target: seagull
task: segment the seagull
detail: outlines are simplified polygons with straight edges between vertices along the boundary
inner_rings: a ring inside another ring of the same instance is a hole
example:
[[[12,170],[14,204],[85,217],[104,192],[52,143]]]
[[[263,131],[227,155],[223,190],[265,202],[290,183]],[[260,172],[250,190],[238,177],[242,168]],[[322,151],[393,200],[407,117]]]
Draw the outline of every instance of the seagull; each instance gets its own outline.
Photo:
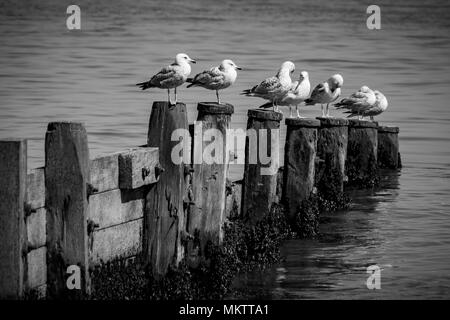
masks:
[[[335,74],[325,82],[318,85],[314,88],[311,94],[310,98],[305,100],[305,105],[310,105],[321,104],[322,112],[322,117],[329,117],[329,111],[328,107],[329,103],[334,102],[340,96],[341,92],[341,88],[343,84],[343,77],[339,74]],[[327,104],[326,111],[326,115],[323,108],[323,104]]]
[[[298,107],[309,95],[310,91],[310,87],[309,75],[307,71],[302,71],[299,76],[299,80],[292,83],[291,90],[280,100],[278,104],[284,106],[289,106],[290,114],[290,118],[293,118],[292,111],[292,106],[295,105],[296,109],[297,118],[302,118],[299,113]]]
[[[209,70],[204,71],[198,74],[193,78],[188,78],[186,81],[190,83],[187,87],[199,86],[207,89],[216,91],[217,103],[220,104],[220,99],[218,91],[229,87],[235,82],[237,75],[237,70],[243,70],[239,67],[231,60],[227,59],[223,60],[220,66],[214,67]]]
[[[266,79],[259,84],[250,89],[244,90],[241,94],[248,96],[255,97],[259,97],[271,101],[274,111],[278,111],[278,107],[276,103],[278,101],[291,89],[292,83],[291,76],[295,69],[295,65],[290,61],[285,61],[281,66],[276,76],[271,77]]]
[[[168,95],[168,100],[170,105],[175,105],[177,102],[177,93],[176,88],[184,83],[187,79],[191,72],[191,67],[189,63],[196,63],[196,61],[190,58],[187,54],[183,53],[176,54],[175,62],[170,65],[163,68],[160,72],[153,76],[150,80],[141,83],[135,84],[143,90],[154,87],[163,89],[167,89]],[[170,89],[174,88],[175,97],[175,101],[173,104],[170,98]]]
[[[385,111],[386,110],[388,106],[388,102],[386,98],[380,91],[376,90],[374,91],[373,91],[376,98],[375,101],[372,105],[359,108],[360,109],[355,111],[351,110],[350,110],[345,113],[349,113],[351,114],[347,117],[352,117],[356,116],[365,117],[369,116],[371,121],[374,121],[374,116],[378,115]]]
[[[370,88],[366,86],[362,86],[358,91],[353,93],[347,98],[342,99],[342,100],[334,105],[338,109],[348,109],[347,113],[351,113],[357,115],[361,118],[360,112],[365,109],[373,105],[376,101],[376,97],[374,92]]]

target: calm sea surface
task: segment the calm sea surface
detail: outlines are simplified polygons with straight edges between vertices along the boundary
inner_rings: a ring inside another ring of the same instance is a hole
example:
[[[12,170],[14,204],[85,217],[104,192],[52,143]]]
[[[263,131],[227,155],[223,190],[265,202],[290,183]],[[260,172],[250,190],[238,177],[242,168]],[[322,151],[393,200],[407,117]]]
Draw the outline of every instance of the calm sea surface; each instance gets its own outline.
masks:
[[[85,121],[89,136],[91,157],[146,143],[147,124],[152,101],[166,99],[166,92],[158,89],[140,92],[133,84],[145,79],[173,60],[175,53],[184,52],[199,60],[192,72],[199,72],[229,57],[246,70],[239,73],[236,85],[222,92],[222,100],[235,105],[232,127],[245,129],[247,109],[261,105],[263,100],[240,97],[239,92],[273,74],[284,60],[293,60],[299,70],[308,70],[313,86],[339,71],[344,77],[343,95],[349,94],[364,84],[384,92],[390,103],[389,110],[378,119],[381,124],[400,126],[400,143],[404,170],[387,176],[379,190],[360,192],[354,195],[354,204],[351,210],[325,217],[321,226],[322,238],[315,240],[287,242],[283,248],[284,262],[272,269],[241,276],[236,283],[236,288],[245,288],[247,297],[286,298],[376,299],[399,298],[450,298],[450,219],[449,206],[450,184],[450,90],[450,3],[446,1],[376,1],[381,8],[382,30],[372,31],[366,28],[366,11],[369,1],[243,1],[139,1],[75,1],[81,8],[81,31],[67,31],[65,24],[67,3],[55,0],[37,1],[0,1],[0,138],[20,137],[29,139],[29,168],[42,166],[46,123],[57,120]],[[196,118],[196,101],[214,101],[214,93],[200,88],[187,89],[179,88],[179,99],[188,104],[190,122]],[[382,290],[371,291],[366,288],[366,267],[372,264],[381,266]],[[312,117],[319,115],[319,107],[309,107],[303,114]],[[234,179],[241,176],[241,168],[235,167],[232,171]]]

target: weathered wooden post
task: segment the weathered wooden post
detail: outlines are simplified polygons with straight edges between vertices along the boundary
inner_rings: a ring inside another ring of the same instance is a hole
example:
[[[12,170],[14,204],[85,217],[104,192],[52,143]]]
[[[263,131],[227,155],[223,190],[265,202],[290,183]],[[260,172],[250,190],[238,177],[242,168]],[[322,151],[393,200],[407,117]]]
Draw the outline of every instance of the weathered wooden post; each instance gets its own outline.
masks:
[[[378,123],[353,119],[349,121],[346,172],[348,179],[348,185],[363,187],[372,187],[378,184],[379,177],[377,160],[378,144],[377,124]]]
[[[1,183],[0,192],[0,299],[18,299],[23,296],[26,282],[26,266],[27,242],[25,221],[24,204],[26,196],[27,160],[27,140],[0,140],[0,179]]]
[[[223,236],[223,232],[222,228],[224,220],[226,195],[226,182],[228,174],[228,163],[229,159],[227,130],[230,128],[231,116],[234,111],[234,107],[229,104],[221,104],[206,102],[202,102],[198,104],[198,116],[194,128],[193,169],[192,186],[195,203],[194,207],[189,216],[188,233],[199,238],[193,240],[197,246],[192,248],[189,253],[190,260],[195,260],[196,256],[204,254],[204,249],[207,243],[218,244],[222,241]]]
[[[283,115],[280,113],[262,109],[252,109],[248,111],[247,134],[245,152],[245,161],[242,200],[242,208],[243,216],[253,223],[263,219],[270,212],[272,204],[276,200],[277,178],[279,166],[279,128]]]
[[[316,171],[316,185],[321,196],[330,201],[338,198],[343,194],[345,175],[345,165],[347,154],[348,128],[348,120],[336,118],[325,118],[319,117],[321,124],[318,132],[317,153],[320,163]]]
[[[401,167],[400,155],[399,150],[399,143],[398,138],[399,128],[395,127],[379,126],[378,129],[378,164],[380,168],[396,169]]]
[[[184,163],[189,162],[189,154],[186,154],[190,144],[186,108],[185,104],[181,103],[172,106],[167,102],[158,101],[153,103],[152,111],[150,115],[147,146],[159,148],[159,161],[160,165],[156,170],[160,179],[146,196],[146,201],[144,219],[144,230],[143,251],[144,257],[151,268],[154,276],[159,277],[165,274],[170,264],[178,264],[184,254],[183,244],[180,237],[185,230],[185,220],[183,206],[183,199],[185,192]],[[175,152],[180,144],[185,147],[183,153]],[[178,139],[182,137],[182,142]]]
[[[66,298],[80,298],[90,293],[90,283],[88,265],[88,245],[87,220],[89,216],[88,209],[88,187],[90,180],[90,169],[88,143],[86,131],[83,124],[74,122],[53,122],[48,124],[45,142],[45,176],[47,219],[46,227],[47,237],[47,289],[48,297],[53,299]]]
[[[283,204],[285,204],[287,216],[291,221],[295,220],[303,201],[309,198],[314,187],[315,175],[315,161],[317,150],[318,129],[320,126],[320,121],[315,119],[295,118],[286,118],[287,131],[285,148],[284,165]]]

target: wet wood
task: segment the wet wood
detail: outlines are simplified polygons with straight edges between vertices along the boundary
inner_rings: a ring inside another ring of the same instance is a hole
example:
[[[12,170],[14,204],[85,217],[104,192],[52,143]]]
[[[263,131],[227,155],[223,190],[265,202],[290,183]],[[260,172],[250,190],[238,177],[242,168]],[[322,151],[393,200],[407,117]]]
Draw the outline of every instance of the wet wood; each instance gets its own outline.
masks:
[[[134,189],[157,182],[159,174],[155,169],[159,164],[159,159],[158,148],[135,148],[120,154],[119,157],[119,187],[122,189]]]
[[[26,237],[25,214],[24,205],[26,198],[27,162],[27,141],[18,139],[0,140],[0,179],[2,186],[0,189],[0,299],[17,299],[22,297],[24,293],[24,284],[26,280],[26,247],[27,249]]]
[[[90,285],[88,269],[88,239],[87,234],[88,204],[87,185],[90,181],[88,141],[85,128],[81,123],[65,122],[53,122],[48,125],[45,143],[46,156],[45,169],[46,200],[47,216],[47,260],[48,264],[47,275],[47,286],[49,298],[80,298],[90,292]],[[81,270],[81,290],[68,290],[66,285],[67,269],[71,265],[78,265]]]
[[[47,280],[47,273],[46,252],[46,246],[30,251],[27,255],[28,267],[28,288],[32,289],[40,286],[46,284]]]
[[[317,156],[320,160],[320,165],[317,171],[321,173],[316,176],[316,184],[320,192],[325,196],[338,193],[342,193],[344,188],[344,181],[347,179],[345,173],[345,164],[347,156],[348,128],[348,120],[336,118],[323,118],[317,118],[321,123],[318,133],[317,152]]]
[[[192,186],[195,204],[189,215],[188,233],[198,236],[198,241],[193,240],[200,245],[199,251],[194,248],[196,254],[202,255],[203,250],[208,242],[218,244],[222,241],[223,235],[222,227],[224,222],[226,193],[226,181],[228,174],[228,161],[229,163],[227,129],[230,129],[231,116],[234,111],[233,105],[228,104],[207,103],[198,103],[198,115],[194,130],[195,134],[193,153],[200,157],[194,160]]]
[[[242,212],[244,217],[253,223],[262,219],[269,213],[272,205],[277,200],[277,177],[279,166],[279,134],[280,122],[283,117],[281,113],[260,109],[253,109],[248,111],[247,134],[245,152],[245,160],[242,199]],[[264,153],[263,157],[267,157],[272,160],[266,161],[261,161],[261,154]],[[267,139],[263,138],[262,132],[266,132]],[[266,152],[262,152],[265,148]]]
[[[349,120],[348,135],[347,157],[346,166],[346,172],[348,179],[348,185],[352,185],[360,187],[372,187],[378,184],[379,179],[378,172],[377,154],[378,150],[378,135],[377,131],[378,123],[353,119]]]
[[[169,106],[168,102],[154,102],[149,123],[148,139],[147,143],[149,147],[159,147],[159,162],[161,166],[159,181],[149,192],[146,198],[146,204],[144,218],[144,230],[143,253],[155,276],[158,277],[165,274],[169,265],[178,263],[183,255],[179,253],[184,250],[180,237],[180,233],[185,230],[185,219],[183,207],[183,198],[185,194],[184,163],[174,163],[171,156],[173,148],[181,142],[170,140],[175,129],[186,129],[185,139],[188,139],[188,128],[186,106],[180,102],[175,106]]]
[[[396,169],[401,167],[399,148],[399,142],[398,138],[399,128],[397,127],[392,127],[380,126],[378,129],[378,163],[381,168]]]
[[[238,180],[240,181],[229,182],[227,189],[226,197],[225,212],[225,217],[229,219],[241,217],[242,194],[242,180]]]
[[[292,220],[295,218],[299,211],[302,202],[310,197],[314,187],[315,179],[315,161],[317,150],[318,129],[320,126],[320,121],[315,119],[291,118],[286,119],[287,131],[284,160],[283,204],[285,204],[287,216]]]

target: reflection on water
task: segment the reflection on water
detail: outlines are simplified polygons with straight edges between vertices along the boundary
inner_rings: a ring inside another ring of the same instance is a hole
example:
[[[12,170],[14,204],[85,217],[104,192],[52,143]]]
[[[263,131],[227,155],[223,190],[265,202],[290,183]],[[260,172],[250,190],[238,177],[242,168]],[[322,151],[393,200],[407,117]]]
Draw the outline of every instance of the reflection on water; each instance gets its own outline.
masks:
[[[389,99],[389,110],[377,119],[384,125],[400,126],[400,145],[404,166],[400,176],[387,178],[386,182],[395,184],[371,194],[364,191],[357,196],[352,210],[327,217],[322,225],[322,238],[312,241],[290,241],[284,247],[285,263],[252,283],[272,297],[376,297],[449,297],[450,236],[449,202],[450,152],[450,90],[450,4],[447,0],[377,1],[382,13],[382,29],[374,32],[366,28],[366,4],[356,0],[331,1],[325,0],[304,1],[288,0],[245,1],[165,0],[131,2],[124,0],[76,0],[81,9],[81,32],[69,32],[65,25],[67,3],[56,0],[31,1],[19,0],[2,0],[0,5],[0,137],[28,137],[29,168],[43,166],[44,138],[47,122],[59,120],[84,121],[87,127],[91,157],[145,143],[151,101],[167,99],[164,90],[140,91],[133,85],[156,72],[179,52],[185,52],[198,60],[192,72],[198,72],[229,58],[245,69],[238,74],[237,84],[220,94],[223,100],[236,106],[231,127],[245,129],[248,109],[262,104],[263,100],[241,97],[238,93],[274,73],[282,61],[290,59],[297,65],[297,71],[308,70],[313,86],[339,71],[344,77],[343,95],[348,95],[364,84],[382,91]],[[215,100],[214,93],[201,88],[182,88],[178,91],[180,99],[187,104],[189,121],[196,119],[196,102]],[[382,272],[383,290],[368,293],[363,287],[365,276],[364,267],[372,262],[387,266]],[[320,114],[318,106],[302,109],[303,116],[314,117]],[[231,166],[232,178],[241,178],[243,166]],[[283,123],[281,134],[281,149],[284,145],[285,128]]]

